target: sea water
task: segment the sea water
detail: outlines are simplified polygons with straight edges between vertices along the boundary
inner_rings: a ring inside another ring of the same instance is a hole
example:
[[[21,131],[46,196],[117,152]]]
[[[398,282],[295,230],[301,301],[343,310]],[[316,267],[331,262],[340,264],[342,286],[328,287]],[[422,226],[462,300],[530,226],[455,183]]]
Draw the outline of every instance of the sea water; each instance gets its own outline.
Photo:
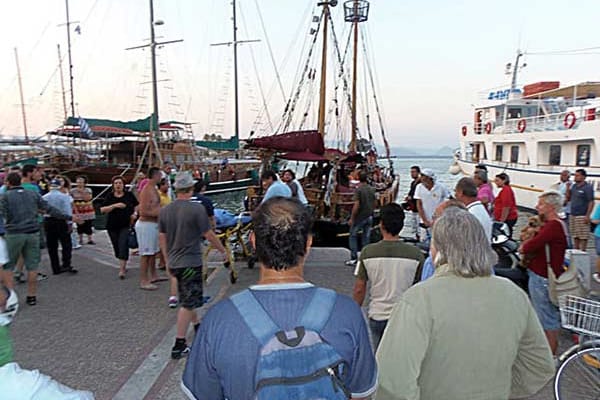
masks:
[[[453,162],[453,159],[449,157],[431,158],[397,158],[393,159],[394,172],[399,179],[399,191],[398,198],[401,202],[410,189],[410,184],[412,180],[410,176],[410,168],[415,165],[423,169],[427,168],[433,170],[436,176],[437,182],[443,185],[453,193],[454,188],[461,175],[453,175],[448,172],[449,168]],[[242,191],[231,192],[211,196],[216,207],[225,209],[234,213],[243,212],[243,200],[246,194],[243,189]],[[383,160],[381,164],[385,165],[387,161]]]

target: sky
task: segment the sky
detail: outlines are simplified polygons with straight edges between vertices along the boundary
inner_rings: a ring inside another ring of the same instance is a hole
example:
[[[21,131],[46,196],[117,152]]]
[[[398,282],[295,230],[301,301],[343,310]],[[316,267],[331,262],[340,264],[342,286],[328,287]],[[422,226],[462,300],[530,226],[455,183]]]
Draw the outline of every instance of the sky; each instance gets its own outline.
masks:
[[[553,0],[504,1],[470,0],[424,0],[418,1],[372,0],[369,18],[361,27],[369,39],[369,50],[386,132],[391,145],[413,148],[457,147],[461,126],[472,118],[473,108],[491,88],[507,88],[510,78],[504,74],[506,63],[513,62],[518,48],[524,51],[526,66],[519,73],[519,85],[546,80],[557,80],[564,84],[600,80],[600,48],[578,56],[534,55],[550,51],[600,47],[597,29],[598,0],[559,1]],[[201,138],[207,131],[230,137],[233,127],[233,94],[231,48],[210,44],[231,41],[231,3],[227,0],[154,0],[155,19],[165,21],[155,29],[159,40],[185,40],[158,48],[159,108],[161,120],[172,119],[191,122],[195,136]],[[145,117],[151,112],[150,66],[149,49],[124,50],[147,43],[149,36],[149,0],[70,0],[71,31],[75,102],[75,114],[90,118],[132,120]],[[57,45],[61,46],[64,82],[68,89],[68,64],[66,55],[65,0],[1,1],[0,48],[0,136],[24,135],[14,51],[18,49],[29,135],[38,136],[61,125],[64,115]],[[294,92],[298,67],[303,64],[302,51],[310,40],[311,16],[317,13],[316,0],[238,0],[238,40],[257,39],[261,42],[239,45],[239,62],[241,137],[247,137],[249,132],[269,133],[281,123],[285,98]],[[341,3],[331,10],[339,37],[347,33],[349,25],[342,22]],[[306,128],[316,127],[316,108],[299,104],[300,114],[307,112]],[[363,94],[368,78],[359,74],[359,91]],[[368,109],[373,121],[376,113],[372,104]],[[282,86],[277,83],[274,63],[277,67]],[[375,141],[381,142],[377,127],[374,131]],[[361,72],[365,70],[364,61],[359,62]],[[265,103],[269,118],[262,110]],[[261,124],[255,124],[259,115]]]

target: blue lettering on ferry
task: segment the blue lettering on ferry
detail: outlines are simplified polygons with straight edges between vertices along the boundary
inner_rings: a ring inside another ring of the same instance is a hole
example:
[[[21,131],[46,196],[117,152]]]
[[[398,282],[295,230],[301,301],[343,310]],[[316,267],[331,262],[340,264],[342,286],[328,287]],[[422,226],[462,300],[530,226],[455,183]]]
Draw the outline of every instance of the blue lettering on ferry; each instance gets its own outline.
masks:
[[[505,89],[507,90],[501,90],[490,92],[488,95],[488,100],[503,100],[508,99],[510,91],[510,89]]]

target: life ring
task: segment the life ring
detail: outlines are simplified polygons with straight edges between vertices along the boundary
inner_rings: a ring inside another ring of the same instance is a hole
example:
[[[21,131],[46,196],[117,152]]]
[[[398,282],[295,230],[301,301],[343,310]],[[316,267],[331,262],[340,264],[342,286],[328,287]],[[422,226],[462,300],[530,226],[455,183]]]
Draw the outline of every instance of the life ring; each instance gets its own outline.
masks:
[[[526,128],[526,120],[524,119],[522,119],[518,121],[517,128],[520,133],[524,132]]]
[[[465,136],[467,135],[467,127],[465,126],[463,126],[461,130],[462,131],[462,135]]]
[[[567,129],[572,129],[576,122],[576,118],[575,113],[571,111],[565,115],[564,122],[564,127]]]
[[[491,122],[487,122],[484,127],[484,129],[486,134],[490,134],[492,130],[492,124]]]

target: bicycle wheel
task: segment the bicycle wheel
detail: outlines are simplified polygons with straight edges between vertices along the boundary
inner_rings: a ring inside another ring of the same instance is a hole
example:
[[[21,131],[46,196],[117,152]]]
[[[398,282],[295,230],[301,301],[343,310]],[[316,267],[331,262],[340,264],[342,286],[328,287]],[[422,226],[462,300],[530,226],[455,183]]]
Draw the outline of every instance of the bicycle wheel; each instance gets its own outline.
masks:
[[[560,366],[555,377],[554,388],[555,396],[557,400],[583,400],[600,399],[600,348],[589,348],[580,351],[572,355],[564,362]]]

